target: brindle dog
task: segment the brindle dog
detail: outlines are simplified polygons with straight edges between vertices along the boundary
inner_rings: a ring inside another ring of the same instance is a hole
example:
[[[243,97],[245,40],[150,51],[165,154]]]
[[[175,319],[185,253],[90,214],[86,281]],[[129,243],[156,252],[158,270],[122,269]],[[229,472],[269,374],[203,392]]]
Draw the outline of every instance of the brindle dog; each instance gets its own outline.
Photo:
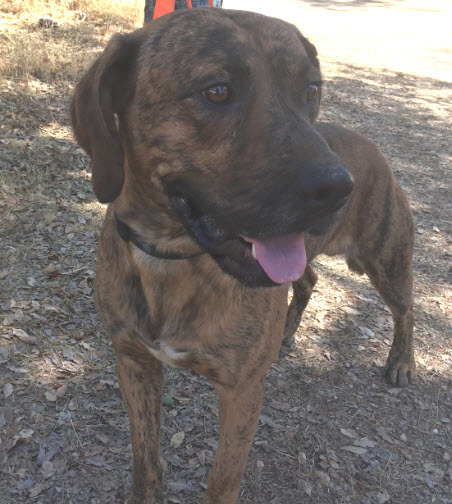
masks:
[[[412,290],[413,225],[409,206],[382,153],[370,141],[341,127],[315,123],[321,95],[321,76],[315,47],[290,24],[252,13],[198,8],[169,14],[130,34],[115,36],[76,88],[72,106],[73,125],[79,144],[91,155],[95,196],[102,202],[110,202],[100,239],[95,293],[97,308],[117,352],[119,385],[129,413],[134,458],[132,491],[127,503],[154,504],[163,502],[159,439],[163,363],[185,368],[207,376],[219,394],[219,446],[202,504],[233,504],[237,501],[241,477],[258,422],[267,370],[278,355],[284,332],[287,340],[293,336],[317,278],[309,264],[319,253],[345,255],[352,270],[366,273],[392,312],[396,329],[386,368],[390,383],[404,385],[414,376]],[[287,298],[290,281],[295,295],[287,313]]]

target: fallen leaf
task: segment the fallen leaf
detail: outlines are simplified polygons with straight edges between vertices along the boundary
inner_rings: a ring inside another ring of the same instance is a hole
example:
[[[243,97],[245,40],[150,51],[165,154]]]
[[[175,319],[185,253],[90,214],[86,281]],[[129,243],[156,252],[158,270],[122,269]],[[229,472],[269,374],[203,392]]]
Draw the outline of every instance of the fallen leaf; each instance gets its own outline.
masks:
[[[20,482],[17,486],[17,489],[22,491],[24,490],[28,490],[34,486],[36,482],[36,480],[30,476],[28,476],[25,480]]]
[[[55,393],[58,398],[59,398],[63,397],[67,390],[68,385],[66,384],[63,385],[57,389]]]
[[[9,451],[19,443],[23,443],[26,444],[30,443],[32,436],[34,432],[32,429],[23,429],[5,444],[5,451]]]
[[[49,276],[55,276],[61,273],[61,266],[57,264],[51,264],[49,265],[43,269],[43,273]]]
[[[384,491],[382,492],[378,492],[376,497],[377,499],[378,504],[385,504],[390,501],[391,498],[388,492]]]
[[[386,441],[392,444],[393,444],[393,440],[386,431],[387,430],[383,427],[379,427],[377,430],[377,434],[381,437]]]
[[[174,405],[174,401],[173,397],[167,394],[164,394],[162,398],[162,401],[163,405],[170,406]]]
[[[84,363],[84,360],[82,356],[78,354],[74,354],[72,359],[71,360],[77,364],[80,365]],[[114,384],[112,383],[114,382],[108,381],[105,382],[110,385]]]
[[[178,492],[188,491],[191,489],[190,488],[186,483],[182,482],[169,482],[168,485],[169,490],[173,492],[180,493]]]
[[[182,502],[178,497],[174,496],[168,496],[167,499],[170,502],[176,504],[181,504]]]
[[[54,390],[49,390],[45,392],[45,396],[48,401],[53,402],[57,401],[57,396]]]
[[[358,435],[354,430],[350,429],[340,429],[340,432],[347,437],[354,439],[358,439]]]
[[[58,306],[52,305],[46,305],[45,304],[44,309],[50,311],[54,311],[58,313],[60,313],[63,311]]]
[[[9,397],[13,392],[14,388],[12,384],[10,383],[6,383],[3,388],[3,391],[5,399]]]
[[[14,321],[11,317],[5,316],[2,322],[2,325],[6,327],[13,325]]]
[[[267,425],[272,428],[276,428],[278,427],[276,423],[269,417],[265,415],[261,415],[260,414],[259,419],[263,425]]]
[[[178,448],[182,443],[185,437],[185,432],[181,431],[172,436],[170,443],[170,445],[176,448]]]
[[[200,450],[197,454],[197,456],[198,460],[201,465],[205,465],[206,461],[206,451],[204,450]]]
[[[341,448],[343,449],[342,450],[348,451],[359,455],[362,455],[368,452],[367,451],[365,448],[354,446],[345,446]]]
[[[74,356],[72,349],[68,347],[64,347],[62,350],[62,354],[65,359],[73,360],[73,356]]]
[[[19,431],[18,435],[19,439],[24,440],[30,439],[32,436],[34,432],[32,429],[23,429]]]
[[[207,471],[208,470],[204,467],[199,467],[192,476],[194,478],[202,478],[206,475]]]
[[[312,485],[303,480],[299,480],[298,484],[299,488],[303,490],[309,497],[310,495],[311,497],[313,488]],[[278,502],[280,501],[276,501],[274,502]]]
[[[346,306],[342,307],[341,306],[342,311],[350,315],[355,315],[355,316],[360,314],[360,312],[350,307]]]
[[[179,394],[181,397],[191,399],[193,396],[193,394],[186,390],[181,390],[179,393]]]
[[[61,449],[63,445],[63,441],[60,435],[55,432],[52,432],[47,440],[41,445],[36,461],[37,465],[42,465],[46,461],[50,461]]]
[[[359,327],[360,330],[363,335],[363,336],[368,337],[372,337],[374,336],[374,332],[370,329],[366,327]]]
[[[104,444],[108,444],[111,440],[112,439],[108,436],[104,434],[98,433],[100,434],[96,434],[96,438]]]
[[[331,480],[330,476],[326,473],[322,471],[316,471],[316,473],[320,481],[320,484],[323,486],[328,486]]]
[[[113,381],[109,380],[100,380],[96,387],[96,391],[102,391],[106,389],[108,385],[110,387],[112,387],[114,385]]]
[[[70,411],[74,411],[78,408],[78,404],[76,400],[74,399],[70,399],[72,400],[68,403],[68,407]]]
[[[26,343],[35,344],[37,343],[37,338],[34,337],[27,334],[24,330],[20,329],[13,329],[13,334],[20,340]]]
[[[91,465],[93,465],[97,467],[103,467],[107,469],[108,470],[112,470],[112,466],[108,463],[102,455],[95,455],[97,456],[90,457],[86,459],[86,462]]]
[[[38,483],[30,490],[29,495],[30,498],[33,498],[37,496],[46,488],[45,484],[41,483]]]
[[[46,479],[50,478],[55,472],[55,468],[53,463],[49,461],[44,461],[41,467],[41,472]]]
[[[366,448],[371,448],[375,447],[376,443],[366,437],[365,437],[358,440],[354,441],[354,445]]]

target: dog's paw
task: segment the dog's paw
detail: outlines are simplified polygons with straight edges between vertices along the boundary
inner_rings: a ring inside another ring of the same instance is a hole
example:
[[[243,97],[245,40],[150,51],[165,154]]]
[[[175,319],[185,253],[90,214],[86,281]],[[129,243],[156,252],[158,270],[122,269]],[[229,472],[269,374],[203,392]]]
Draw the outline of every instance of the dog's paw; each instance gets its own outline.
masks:
[[[299,326],[300,319],[294,320],[290,320],[290,317],[288,317],[285,326],[284,330],[283,335],[282,345],[289,348],[295,345],[295,334]]]
[[[414,357],[411,356],[407,357],[390,351],[385,368],[385,376],[390,385],[403,387],[407,385],[415,379],[415,364]]]

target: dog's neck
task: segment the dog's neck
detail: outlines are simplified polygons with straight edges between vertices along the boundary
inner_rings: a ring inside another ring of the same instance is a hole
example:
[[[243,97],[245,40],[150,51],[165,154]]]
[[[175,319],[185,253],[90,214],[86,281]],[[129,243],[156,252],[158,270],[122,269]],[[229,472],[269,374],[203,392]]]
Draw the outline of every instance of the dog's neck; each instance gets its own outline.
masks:
[[[201,251],[194,253],[184,253],[160,250],[154,245],[149,243],[123,221],[115,214],[115,220],[117,232],[123,241],[132,243],[143,252],[152,257],[168,260],[180,260],[194,258],[207,253],[201,250]]]

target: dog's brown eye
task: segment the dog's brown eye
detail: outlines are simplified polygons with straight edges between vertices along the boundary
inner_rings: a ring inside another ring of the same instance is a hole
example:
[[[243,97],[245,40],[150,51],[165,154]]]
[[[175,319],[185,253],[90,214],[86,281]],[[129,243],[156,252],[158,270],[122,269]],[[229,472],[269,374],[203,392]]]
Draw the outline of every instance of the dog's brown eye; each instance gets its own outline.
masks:
[[[221,84],[222,85],[217,85],[207,89],[207,90],[203,91],[203,95],[210,101],[214,103],[222,103],[226,102],[229,96],[229,90],[228,86]]]
[[[309,85],[307,89],[306,99],[308,102],[311,101],[317,96],[318,92],[319,89],[317,85],[313,84],[311,85]]]

